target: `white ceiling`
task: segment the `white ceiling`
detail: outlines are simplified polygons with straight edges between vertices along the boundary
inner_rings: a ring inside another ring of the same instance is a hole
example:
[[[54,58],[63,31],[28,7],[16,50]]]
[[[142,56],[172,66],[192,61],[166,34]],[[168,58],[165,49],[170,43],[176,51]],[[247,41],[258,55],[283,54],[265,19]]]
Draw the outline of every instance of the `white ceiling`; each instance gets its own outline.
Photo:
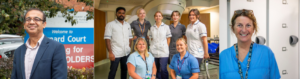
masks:
[[[119,6],[126,5],[144,5],[149,1],[151,0],[101,0],[100,2],[100,6],[102,4],[118,5],[121,5]]]
[[[218,5],[209,7],[199,6],[194,6],[186,7],[183,13],[187,13],[192,9],[199,9],[197,10],[202,11],[210,9],[216,7],[220,6]]]
[[[116,7],[122,6],[126,8],[126,9],[130,9],[140,5],[144,6],[145,5],[149,2],[153,0],[94,0],[95,2],[95,8],[100,10],[107,11],[114,11]],[[200,11],[209,9],[215,7],[215,6],[209,6],[211,7],[207,6],[187,6],[184,11],[183,13],[189,13],[187,12],[191,9],[196,9],[196,8]],[[187,0],[185,1],[189,1],[191,0]],[[206,0],[202,0],[204,1]],[[217,6],[219,5],[215,5]]]

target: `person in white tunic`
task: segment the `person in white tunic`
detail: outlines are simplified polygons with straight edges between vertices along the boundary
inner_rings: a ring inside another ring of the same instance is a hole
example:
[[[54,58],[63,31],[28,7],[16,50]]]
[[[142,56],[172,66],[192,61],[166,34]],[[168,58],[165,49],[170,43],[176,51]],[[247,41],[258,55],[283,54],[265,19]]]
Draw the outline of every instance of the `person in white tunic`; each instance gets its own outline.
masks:
[[[206,26],[202,23],[199,21],[200,13],[197,9],[192,9],[189,13],[189,18],[190,24],[187,26],[186,33],[188,48],[188,52],[193,55],[193,56],[197,58],[200,67],[203,58],[207,59],[210,58],[208,52],[208,48],[207,35]]]
[[[121,79],[127,79],[127,66],[126,61],[127,63],[128,56],[130,52],[131,40],[133,38],[130,27],[130,24],[124,21],[125,17],[126,9],[123,7],[118,7],[116,10],[116,14],[117,18],[115,20],[108,23],[107,24],[105,28],[105,32],[104,37],[106,44],[107,49],[109,53],[110,65],[110,69],[108,77],[108,79],[115,79],[116,74],[117,72],[118,66],[120,63],[121,75]]]
[[[157,76],[155,76],[159,79],[168,79],[169,75],[167,70],[167,66],[169,54],[169,49],[170,37],[172,37],[169,26],[163,23],[162,21],[163,17],[162,18],[162,13],[158,11],[159,12],[156,12],[154,16],[155,18],[156,23],[152,26],[151,27],[149,33],[148,32],[150,39],[151,37],[150,51],[155,58],[155,62],[157,69]]]

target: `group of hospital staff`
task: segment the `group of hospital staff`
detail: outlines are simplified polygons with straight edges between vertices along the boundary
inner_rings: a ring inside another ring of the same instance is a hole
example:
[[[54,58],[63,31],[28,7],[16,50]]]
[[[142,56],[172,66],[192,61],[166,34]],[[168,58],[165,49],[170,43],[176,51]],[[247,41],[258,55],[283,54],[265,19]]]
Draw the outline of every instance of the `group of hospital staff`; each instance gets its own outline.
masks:
[[[200,71],[199,67],[201,63],[203,58],[209,58],[207,41],[207,37],[206,28],[204,24],[199,21],[200,13],[197,9],[193,9],[189,12],[189,16],[190,24],[186,27],[179,22],[180,18],[180,11],[173,11],[171,15],[173,22],[170,26],[162,22],[163,15],[159,10],[154,14],[155,24],[151,26],[150,22],[145,19],[146,13],[144,9],[138,9],[137,12],[138,19],[134,21],[130,24],[124,21],[126,9],[122,7],[118,7],[116,10],[117,19],[111,22],[106,25],[104,39],[105,39],[111,62],[110,70],[109,75],[109,79],[114,79],[119,62],[121,66],[121,79],[126,79],[127,75],[127,70],[130,76],[130,79],[156,79],[154,78],[163,79],[169,79],[169,74],[167,70],[167,66],[168,62],[171,69],[171,76],[173,79],[178,78],[198,78],[198,74]],[[133,40],[134,44],[134,52],[129,55],[131,50],[130,45]],[[134,36],[132,36],[131,28],[134,32]],[[151,43],[148,41],[151,40]]]
[[[145,19],[146,13],[144,9],[138,9],[137,12],[138,19],[130,23],[124,22],[126,9],[122,7],[118,7],[116,10],[117,19],[108,23],[105,28],[105,33],[104,38],[106,42],[108,53],[109,51],[110,66],[109,79],[114,79],[119,63],[121,67],[121,79],[126,79],[128,73],[131,79],[169,79],[169,74],[167,70],[167,65],[169,62],[170,74],[173,79],[195,79],[199,78],[200,66],[203,58],[207,59],[210,58],[208,52],[208,46],[206,26],[199,21],[200,13],[197,9],[193,9],[188,12],[189,23],[187,27],[179,23],[180,17],[180,12],[176,11],[172,11],[171,17],[173,22],[170,26],[162,22],[163,15],[159,10],[154,14],[155,24],[151,26],[150,22]],[[252,42],[251,37],[254,31],[257,32],[256,20],[252,10],[242,9],[244,10],[236,10],[233,19],[232,17],[231,27],[238,39],[238,43],[231,47],[223,51],[220,55],[220,78],[222,79],[257,78],[259,79],[264,78],[280,78],[280,77],[277,65],[273,52],[267,47],[263,45],[259,45]],[[130,54],[132,41],[134,42],[133,44],[134,52]],[[131,28],[134,32],[134,36],[132,35]],[[152,43],[148,43],[150,39]]]

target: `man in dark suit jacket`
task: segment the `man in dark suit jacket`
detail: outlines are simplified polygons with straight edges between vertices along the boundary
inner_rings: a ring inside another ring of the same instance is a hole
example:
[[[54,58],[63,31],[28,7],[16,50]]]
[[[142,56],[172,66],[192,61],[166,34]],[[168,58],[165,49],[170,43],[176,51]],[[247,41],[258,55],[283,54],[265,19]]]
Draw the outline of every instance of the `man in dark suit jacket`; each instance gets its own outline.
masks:
[[[24,28],[29,35],[29,39],[27,40],[25,44],[21,45],[20,47],[16,49],[14,54],[13,69],[11,79],[67,79],[67,66],[66,55],[64,46],[60,43],[52,40],[48,38],[43,34],[43,30],[46,26],[46,17],[44,13],[39,9],[35,9],[34,8],[27,10],[24,18],[25,20],[24,24]]]

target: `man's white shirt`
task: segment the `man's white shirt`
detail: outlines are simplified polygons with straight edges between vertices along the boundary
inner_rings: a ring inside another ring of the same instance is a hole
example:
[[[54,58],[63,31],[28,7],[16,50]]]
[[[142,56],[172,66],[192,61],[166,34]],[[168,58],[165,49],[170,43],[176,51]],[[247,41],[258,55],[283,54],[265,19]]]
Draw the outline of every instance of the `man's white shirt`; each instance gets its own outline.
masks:
[[[116,18],[115,20],[110,22],[106,25],[105,30],[104,39],[110,39],[111,48],[112,52],[115,56],[115,58],[124,57],[122,56],[127,56],[130,52],[131,50],[129,46],[129,39],[133,38],[131,30],[130,24],[124,21],[123,24],[123,26]]]

